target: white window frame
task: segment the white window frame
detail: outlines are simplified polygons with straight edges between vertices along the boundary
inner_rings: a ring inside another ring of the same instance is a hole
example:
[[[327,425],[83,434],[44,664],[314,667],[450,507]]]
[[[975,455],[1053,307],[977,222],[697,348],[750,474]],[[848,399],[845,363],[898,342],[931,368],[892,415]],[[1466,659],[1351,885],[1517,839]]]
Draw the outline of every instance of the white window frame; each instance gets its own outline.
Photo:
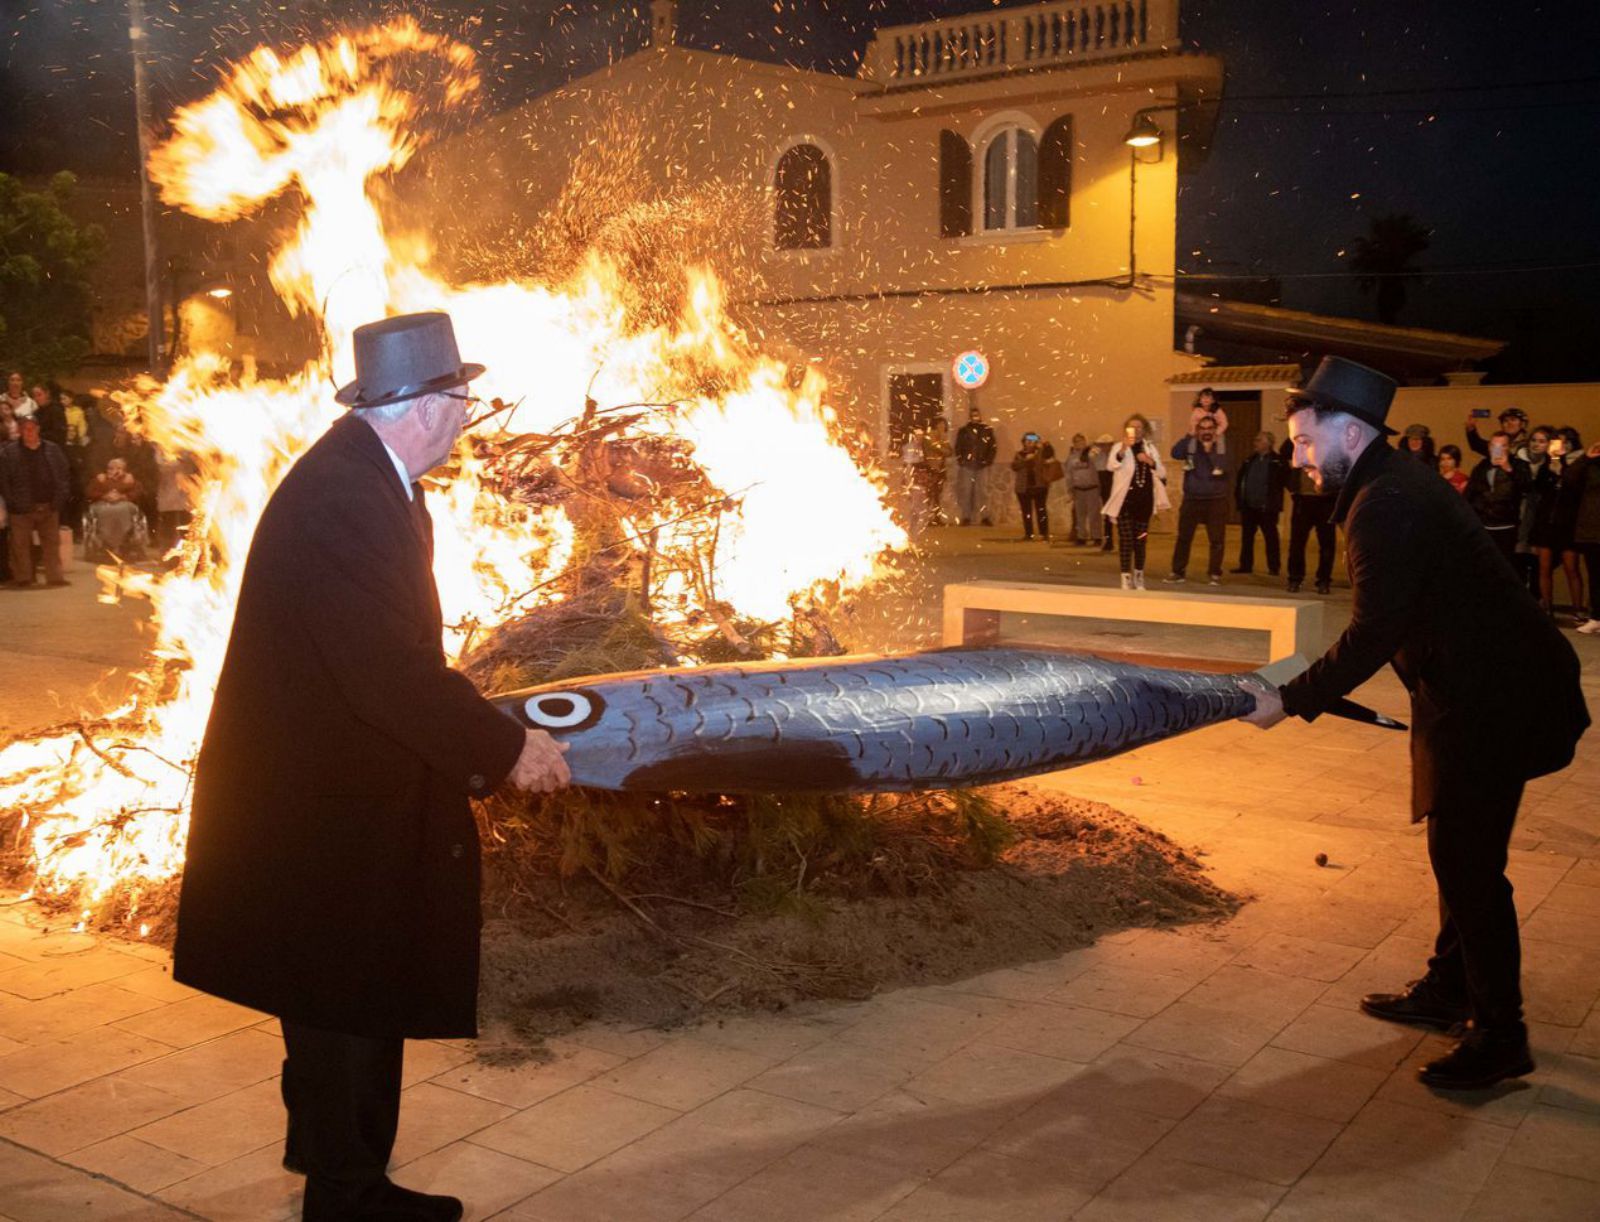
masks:
[[[990,148],[997,139],[1004,138],[1013,130],[1026,131],[1033,139],[1036,151],[1042,140],[1043,129],[1033,117],[1022,111],[1003,111],[987,118],[972,133],[968,143],[973,150],[972,201],[973,236],[981,241],[1010,240],[1040,240],[1050,234],[1037,225],[1018,227],[1013,223],[995,229],[985,227],[986,207],[987,161]],[[1016,215],[1017,161],[1014,147],[1007,159],[1007,216],[1013,222]]]
[[[833,146],[825,138],[812,134],[798,134],[787,137],[778,144],[768,161],[764,182],[766,205],[764,224],[765,232],[765,247],[769,254],[787,258],[811,259],[834,255],[843,246],[843,233],[840,206],[840,176],[839,159]],[[829,244],[822,247],[786,248],[776,244],[776,175],[783,158],[793,149],[803,145],[812,145],[823,153],[829,168]]]
[[[897,461],[898,456],[889,452],[889,424],[892,378],[900,374],[939,374],[941,381],[941,409],[943,417],[951,427],[949,436],[954,437],[952,413],[952,376],[948,362],[908,362],[888,362],[880,366],[880,390],[876,437],[876,446],[881,461],[887,465]]]
[[[1033,242],[1048,242],[1057,235],[1053,230],[1030,226],[1025,229],[984,229],[984,174],[990,146],[1003,131],[1019,128],[1034,138],[1035,148],[1046,137],[1042,125],[1024,110],[1001,110],[979,124],[966,139],[966,148],[973,150],[973,174],[971,184],[971,215],[973,219],[973,232],[956,241],[964,246],[984,246],[999,242],[1021,244]],[[1006,158],[1006,199],[1011,206],[1011,216],[1016,216],[1016,158]]]

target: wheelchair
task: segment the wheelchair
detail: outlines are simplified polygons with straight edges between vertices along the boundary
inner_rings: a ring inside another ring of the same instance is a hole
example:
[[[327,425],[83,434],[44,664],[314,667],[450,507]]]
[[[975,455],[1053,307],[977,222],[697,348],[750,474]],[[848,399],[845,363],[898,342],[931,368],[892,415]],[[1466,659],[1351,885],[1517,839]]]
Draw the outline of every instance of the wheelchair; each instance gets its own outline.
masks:
[[[129,502],[133,510],[133,525],[119,551],[114,557],[101,538],[100,516],[108,506],[97,502],[89,505],[85,511],[83,533],[83,554],[85,562],[102,563],[114,561],[135,562],[146,559],[151,546],[152,537],[147,519],[142,509],[136,504]]]

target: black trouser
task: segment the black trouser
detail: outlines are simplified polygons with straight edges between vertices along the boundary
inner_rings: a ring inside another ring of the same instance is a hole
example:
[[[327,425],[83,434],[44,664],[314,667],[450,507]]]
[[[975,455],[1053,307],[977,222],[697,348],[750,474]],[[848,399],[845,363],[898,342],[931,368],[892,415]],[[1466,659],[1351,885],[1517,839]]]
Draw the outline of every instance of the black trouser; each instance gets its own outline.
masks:
[[[1487,532],[1497,548],[1514,570],[1517,566],[1515,549],[1516,545],[1517,529],[1514,525],[1504,527],[1486,528]]]
[[[1589,617],[1600,619],[1600,543],[1579,543],[1575,546],[1583,560],[1587,570],[1589,605]]]
[[[1097,474],[1100,486],[1102,507],[1110,502],[1113,480],[1113,471],[1100,470]],[[1102,549],[1109,552],[1113,546],[1113,533],[1110,522],[1106,522]]]
[[[396,1136],[399,1113],[404,1045],[402,1039],[357,1036],[320,1030],[285,1020],[281,1023],[287,1055],[283,1068],[282,1091],[289,1118],[287,1150],[308,1172],[302,1216],[308,1222],[344,1219],[387,1182],[386,1170]]]
[[[1188,566],[1193,539],[1199,525],[1204,524],[1209,548],[1208,573],[1214,576],[1222,574],[1229,503],[1227,496],[1198,498],[1185,498],[1180,507],[1176,542],[1171,565],[1171,572],[1180,576],[1184,575]]]
[[[1049,538],[1049,527],[1047,506],[1048,486],[1018,492],[1017,496],[1020,508],[1025,538],[1034,538],[1036,518],[1038,535],[1042,538]]]
[[[1519,931],[1511,884],[1505,875],[1509,840],[1525,783],[1519,780],[1496,780],[1474,787],[1472,799],[1459,807],[1436,811],[1428,817],[1428,850],[1439,893],[1441,924],[1428,972],[1444,991],[1467,998],[1479,1027],[1516,1032],[1522,1028]]]
[[[1124,508],[1116,519],[1116,533],[1120,556],[1120,571],[1126,575],[1134,571],[1143,572],[1145,565],[1150,517],[1137,515]],[[1109,526],[1106,537],[1110,537]]]
[[[1306,558],[1308,538],[1315,531],[1318,547],[1316,583],[1323,586],[1331,581],[1336,541],[1336,530],[1331,520],[1335,502],[1334,496],[1296,495],[1292,499],[1291,519],[1287,563],[1287,576],[1290,581],[1302,582],[1306,575]]]
[[[1248,573],[1253,569],[1255,533],[1259,530],[1263,539],[1266,563],[1269,573],[1276,575],[1280,567],[1280,541],[1277,512],[1246,507],[1241,509],[1241,536],[1239,568]]]

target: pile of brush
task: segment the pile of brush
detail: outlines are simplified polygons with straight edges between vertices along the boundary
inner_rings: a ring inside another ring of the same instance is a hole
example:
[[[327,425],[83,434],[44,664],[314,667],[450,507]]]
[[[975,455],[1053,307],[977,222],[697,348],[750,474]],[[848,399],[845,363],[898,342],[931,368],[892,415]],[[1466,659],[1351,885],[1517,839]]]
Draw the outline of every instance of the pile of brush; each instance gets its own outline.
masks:
[[[522,436],[487,454],[507,496],[530,505],[560,505],[575,526],[574,556],[539,607],[490,631],[463,662],[481,691],[503,691],[577,677],[679,665],[843,654],[849,644],[852,606],[834,590],[814,591],[779,622],[753,620],[716,596],[715,560],[718,532],[739,501],[709,483],[686,443],[648,425],[651,415],[675,410],[670,403],[603,410],[593,404],[558,434]],[[1005,822],[978,796],[962,792],[906,796],[643,794],[572,791],[552,797],[501,795],[480,807],[493,895],[513,907],[532,876],[583,877],[606,888],[669,895],[718,906],[767,908],[813,891],[836,895],[907,894],[934,885],[947,870],[988,866],[1010,838]]]

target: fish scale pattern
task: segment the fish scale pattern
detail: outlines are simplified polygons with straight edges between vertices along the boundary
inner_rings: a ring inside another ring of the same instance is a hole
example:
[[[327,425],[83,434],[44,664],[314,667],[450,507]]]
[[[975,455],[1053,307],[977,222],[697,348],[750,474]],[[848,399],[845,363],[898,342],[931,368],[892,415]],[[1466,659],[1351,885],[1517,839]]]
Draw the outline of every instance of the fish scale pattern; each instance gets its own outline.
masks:
[[[1004,648],[942,650],[912,655],[647,672],[577,681],[573,686],[602,707],[597,723],[565,736],[575,783],[610,788],[661,788],[663,775],[712,791],[830,788],[893,791],[984,783],[1064,768],[1247,713],[1254,701],[1230,676],[1146,667],[1083,655]],[[507,698],[560,695],[563,687],[547,687]]]

